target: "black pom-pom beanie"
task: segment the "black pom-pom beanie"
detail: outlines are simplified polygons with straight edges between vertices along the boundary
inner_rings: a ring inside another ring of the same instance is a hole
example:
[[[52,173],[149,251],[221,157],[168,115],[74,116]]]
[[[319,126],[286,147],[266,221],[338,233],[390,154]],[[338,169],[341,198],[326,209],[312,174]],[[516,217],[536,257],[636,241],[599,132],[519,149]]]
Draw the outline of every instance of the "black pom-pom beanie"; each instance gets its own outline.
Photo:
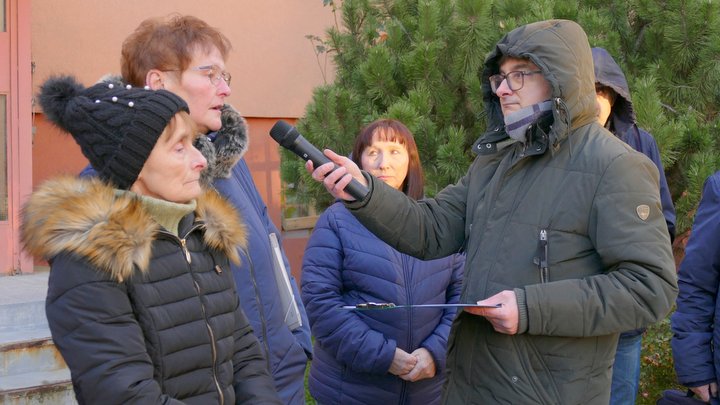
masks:
[[[49,78],[40,88],[39,103],[48,119],[62,129],[70,133],[81,148],[83,154],[90,162],[101,178],[121,189],[129,189],[136,180],[142,168],[161,134],[174,115],[180,111],[188,111],[188,106],[180,97],[166,90],[152,90],[111,83],[101,83],[85,88],[69,75]]]

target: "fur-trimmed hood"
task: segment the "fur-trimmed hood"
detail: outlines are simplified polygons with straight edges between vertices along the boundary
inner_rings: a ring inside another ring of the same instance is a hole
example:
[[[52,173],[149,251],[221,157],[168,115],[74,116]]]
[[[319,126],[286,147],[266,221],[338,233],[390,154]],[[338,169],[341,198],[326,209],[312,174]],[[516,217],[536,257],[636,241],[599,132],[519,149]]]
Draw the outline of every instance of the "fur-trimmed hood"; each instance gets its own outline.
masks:
[[[60,177],[43,183],[31,196],[22,210],[21,240],[26,250],[34,256],[48,260],[62,252],[70,252],[86,258],[100,270],[110,273],[114,279],[121,281],[127,279],[135,270],[148,271],[153,242],[160,227],[145,209],[139,199],[128,195],[118,196],[112,187],[96,178]],[[202,224],[204,242],[211,248],[221,251],[233,262],[240,262],[237,247],[246,245],[247,232],[234,207],[213,191],[207,191],[197,199],[194,222]]]

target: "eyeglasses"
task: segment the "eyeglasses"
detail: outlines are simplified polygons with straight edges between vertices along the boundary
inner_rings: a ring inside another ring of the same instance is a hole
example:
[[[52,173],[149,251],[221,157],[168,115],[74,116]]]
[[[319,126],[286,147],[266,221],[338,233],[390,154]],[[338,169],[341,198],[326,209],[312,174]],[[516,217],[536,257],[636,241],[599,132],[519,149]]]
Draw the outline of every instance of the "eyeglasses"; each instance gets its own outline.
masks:
[[[224,80],[229,87],[231,82],[232,77],[231,74],[221,69],[216,65],[206,65],[187,69],[190,70],[208,72],[207,76],[212,84],[216,86],[220,85],[220,79]]]
[[[530,75],[543,73],[539,70],[535,71],[530,71],[526,72],[522,71],[512,71],[505,74],[496,74],[489,77],[489,81],[493,92],[496,93],[503,81],[507,79],[508,88],[512,91],[516,91],[521,89],[524,85],[524,77]]]

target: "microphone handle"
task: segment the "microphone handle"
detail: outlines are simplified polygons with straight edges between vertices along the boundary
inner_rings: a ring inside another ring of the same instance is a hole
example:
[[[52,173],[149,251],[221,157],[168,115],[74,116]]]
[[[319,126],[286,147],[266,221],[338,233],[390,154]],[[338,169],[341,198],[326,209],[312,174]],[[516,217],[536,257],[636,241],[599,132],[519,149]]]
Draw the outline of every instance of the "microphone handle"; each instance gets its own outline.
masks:
[[[295,141],[293,147],[288,148],[305,161],[309,160],[312,161],[315,168],[330,161],[326,156],[315,147],[303,148],[294,147],[299,143],[300,140],[304,140],[303,136],[298,136]],[[355,179],[353,178],[349,184],[343,189],[349,194],[357,200],[361,200],[368,194],[369,190]],[[334,164],[334,170],[338,168],[338,166]]]

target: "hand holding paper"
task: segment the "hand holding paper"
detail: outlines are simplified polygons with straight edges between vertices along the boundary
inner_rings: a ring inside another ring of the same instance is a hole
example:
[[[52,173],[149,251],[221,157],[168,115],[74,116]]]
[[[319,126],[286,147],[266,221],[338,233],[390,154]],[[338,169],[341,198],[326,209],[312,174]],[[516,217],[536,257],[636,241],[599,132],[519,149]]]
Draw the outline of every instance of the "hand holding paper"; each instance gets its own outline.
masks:
[[[484,316],[493,326],[494,330],[500,333],[508,334],[512,335],[518,333],[519,321],[519,312],[514,291],[510,290],[505,290],[489,298],[476,302],[482,307],[472,306],[465,306],[465,311],[475,315]],[[488,306],[500,306],[496,309],[488,309]]]

